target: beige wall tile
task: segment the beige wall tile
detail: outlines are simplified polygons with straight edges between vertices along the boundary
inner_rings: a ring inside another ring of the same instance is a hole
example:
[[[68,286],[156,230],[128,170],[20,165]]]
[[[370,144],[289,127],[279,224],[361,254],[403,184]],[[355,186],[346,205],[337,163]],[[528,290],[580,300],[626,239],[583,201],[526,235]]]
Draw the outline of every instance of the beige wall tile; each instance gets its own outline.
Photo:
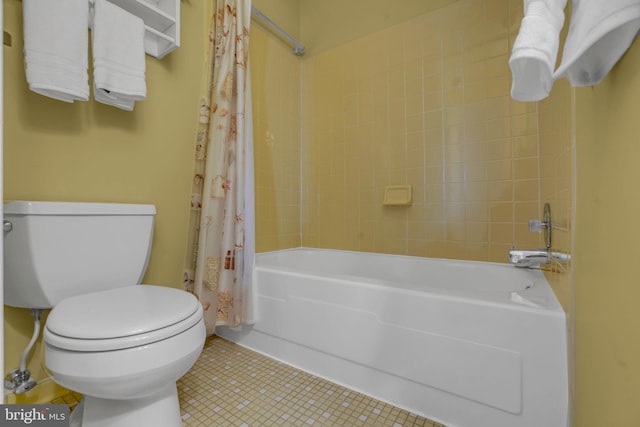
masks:
[[[455,257],[505,262],[510,245],[539,242],[539,236],[526,230],[527,219],[540,216],[541,206],[546,198],[563,207],[571,181],[564,172],[573,152],[559,148],[557,152],[549,141],[571,135],[561,113],[567,108],[569,92],[560,87],[552,101],[541,104],[516,102],[510,99],[509,45],[522,19],[522,5],[512,0],[466,0],[302,59],[301,65],[303,134],[301,168],[303,193],[301,214],[302,240],[340,249],[351,248],[355,243],[361,250]],[[413,185],[414,206],[389,210],[382,207],[383,187],[403,183]],[[538,156],[543,150],[551,150],[544,159]]]

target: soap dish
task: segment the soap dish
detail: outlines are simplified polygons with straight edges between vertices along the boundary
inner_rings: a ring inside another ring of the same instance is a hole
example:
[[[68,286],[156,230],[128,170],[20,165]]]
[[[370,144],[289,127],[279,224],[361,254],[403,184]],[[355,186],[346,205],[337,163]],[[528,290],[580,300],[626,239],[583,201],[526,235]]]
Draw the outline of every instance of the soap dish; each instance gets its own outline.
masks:
[[[412,185],[396,185],[394,186],[385,186],[384,193],[383,206],[410,206],[412,202]]]

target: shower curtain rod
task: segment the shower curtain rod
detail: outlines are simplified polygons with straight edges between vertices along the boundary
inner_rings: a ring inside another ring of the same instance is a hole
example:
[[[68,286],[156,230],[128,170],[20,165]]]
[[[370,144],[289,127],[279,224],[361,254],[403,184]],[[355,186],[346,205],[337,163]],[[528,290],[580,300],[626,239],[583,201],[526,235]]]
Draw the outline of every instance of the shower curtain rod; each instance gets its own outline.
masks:
[[[293,47],[293,53],[298,56],[302,56],[305,51],[305,47],[299,42],[270,19],[259,10],[252,5],[252,17],[257,19],[258,21],[284,39],[289,45]]]

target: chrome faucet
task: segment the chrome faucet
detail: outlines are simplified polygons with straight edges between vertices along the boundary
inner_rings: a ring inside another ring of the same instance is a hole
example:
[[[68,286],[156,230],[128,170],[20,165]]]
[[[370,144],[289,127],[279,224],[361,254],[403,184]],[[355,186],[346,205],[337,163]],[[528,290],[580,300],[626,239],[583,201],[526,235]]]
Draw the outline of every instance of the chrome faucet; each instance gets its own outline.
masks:
[[[544,231],[544,237],[546,248],[533,250],[516,250],[513,246],[509,252],[509,262],[517,267],[539,268],[541,264],[545,264],[549,263],[552,255],[551,250],[551,221],[550,206],[547,202],[544,206],[544,216],[543,220],[529,220],[529,231],[534,232],[539,232]]]
[[[517,267],[539,268],[541,264],[545,264],[550,262],[550,255],[549,251],[545,249],[533,250],[515,250],[513,247],[509,252],[509,262]]]

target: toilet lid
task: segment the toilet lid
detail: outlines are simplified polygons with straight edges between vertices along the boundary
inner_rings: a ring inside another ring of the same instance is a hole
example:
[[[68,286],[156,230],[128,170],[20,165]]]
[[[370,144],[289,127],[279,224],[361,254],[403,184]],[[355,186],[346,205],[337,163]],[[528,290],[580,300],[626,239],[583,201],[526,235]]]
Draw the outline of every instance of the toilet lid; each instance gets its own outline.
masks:
[[[136,285],[76,296],[65,299],[53,308],[46,321],[45,340],[49,343],[63,348],[78,347],[88,351],[94,351],[130,347],[152,342],[180,333],[197,323],[202,317],[202,306],[192,294],[178,289],[149,285]]]

